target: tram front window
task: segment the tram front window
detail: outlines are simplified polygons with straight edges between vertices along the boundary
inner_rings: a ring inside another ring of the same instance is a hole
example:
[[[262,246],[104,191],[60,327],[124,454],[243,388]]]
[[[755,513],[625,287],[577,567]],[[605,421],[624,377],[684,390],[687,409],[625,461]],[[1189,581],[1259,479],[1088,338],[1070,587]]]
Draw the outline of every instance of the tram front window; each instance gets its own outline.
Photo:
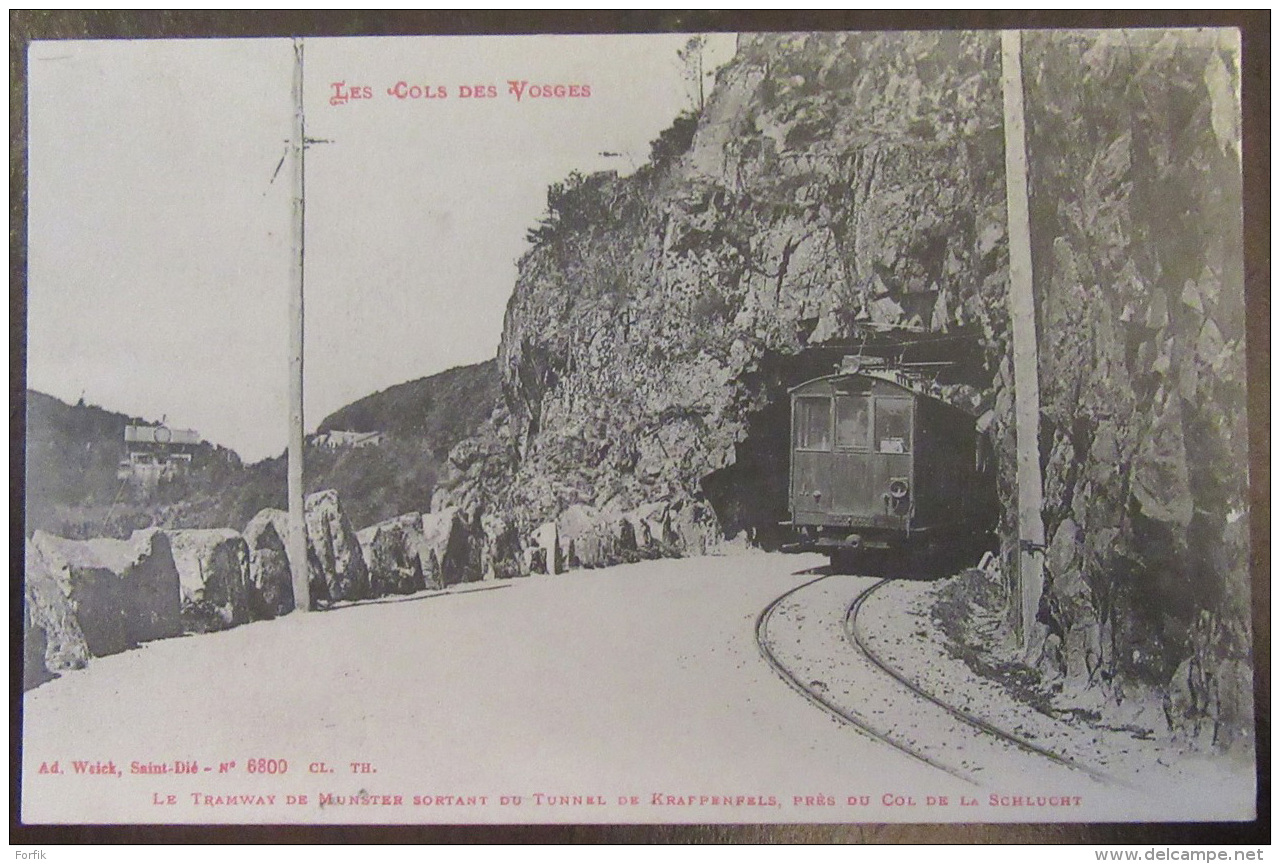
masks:
[[[797,449],[827,451],[831,450],[831,400],[827,398],[816,398],[811,397],[796,399],[795,429]]]

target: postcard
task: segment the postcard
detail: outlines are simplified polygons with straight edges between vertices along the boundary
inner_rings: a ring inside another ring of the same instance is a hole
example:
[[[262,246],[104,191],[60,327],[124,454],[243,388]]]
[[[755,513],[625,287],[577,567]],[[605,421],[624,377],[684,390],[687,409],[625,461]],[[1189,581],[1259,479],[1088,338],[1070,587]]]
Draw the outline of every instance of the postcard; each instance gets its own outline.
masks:
[[[921,31],[43,41],[29,44],[26,467],[21,817],[24,824],[978,823],[1252,821],[1257,797],[1246,405],[1240,33],[1208,30]]]

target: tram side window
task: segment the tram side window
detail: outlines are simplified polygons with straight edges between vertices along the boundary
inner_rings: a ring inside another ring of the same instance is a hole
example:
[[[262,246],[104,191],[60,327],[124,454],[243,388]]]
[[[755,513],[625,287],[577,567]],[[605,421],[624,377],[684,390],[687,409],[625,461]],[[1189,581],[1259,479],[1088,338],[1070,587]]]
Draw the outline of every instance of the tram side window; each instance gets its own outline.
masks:
[[[871,450],[871,399],[865,396],[836,396],[836,444],[839,449]]]
[[[797,450],[831,450],[831,403],[829,398],[810,398],[796,399],[795,429]]]
[[[911,451],[911,417],[912,401],[905,399],[879,399],[876,404],[875,431],[876,449],[881,453],[907,453]]]

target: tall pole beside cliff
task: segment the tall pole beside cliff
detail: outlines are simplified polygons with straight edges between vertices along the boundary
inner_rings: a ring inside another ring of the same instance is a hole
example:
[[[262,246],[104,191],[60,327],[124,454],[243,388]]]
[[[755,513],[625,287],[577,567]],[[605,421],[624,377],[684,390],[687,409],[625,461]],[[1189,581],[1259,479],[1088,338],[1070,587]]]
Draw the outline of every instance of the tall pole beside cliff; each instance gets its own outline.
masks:
[[[289,529],[287,543],[296,611],[310,611],[303,475],[304,431],[303,375],[305,247],[305,158],[306,140],[303,79],[304,49],[302,40],[296,37],[293,41],[294,61],[292,88],[294,115],[290,146],[292,155],[292,240],[290,300],[289,390],[288,487]]]
[[[1012,335],[1015,408],[1018,543],[1016,577],[1017,606],[1014,612],[1014,623],[1024,650],[1032,648],[1038,604],[1044,587],[1043,556],[1045,541],[1042,514],[1043,493],[1039,449],[1039,413],[1038,350],[1030,235],[1027,156],[1021,56],[1022,44],[1020,31],[1001,32],[1010,284],[1008,298]]]

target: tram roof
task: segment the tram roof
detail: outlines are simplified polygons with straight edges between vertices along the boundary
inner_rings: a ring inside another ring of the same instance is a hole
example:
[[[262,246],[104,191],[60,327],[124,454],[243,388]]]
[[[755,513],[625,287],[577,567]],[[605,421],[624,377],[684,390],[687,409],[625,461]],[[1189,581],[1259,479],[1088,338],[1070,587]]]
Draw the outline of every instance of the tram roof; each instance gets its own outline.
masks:
[[[949,402],[938,393],[931,391],[925,379],[920,374],[894,367],[879,367],[877,368],[845,369],[807,380],[788,389],[788,394],[793,395],[807,387],[823,382],[855,378],[862,378],[881,382],[897,388],[911,395],[925,398],[971,417],[975,416],[975,412]]]
[[[865,370],[858,372],[837,372],[813,378],[789,388],[787,393],[793,393],[820,382],[856,378],[865,378],[884,382],[919,395],[929,395],[923,388],[913,387],[893,376],[882,373],[878,374]]]

